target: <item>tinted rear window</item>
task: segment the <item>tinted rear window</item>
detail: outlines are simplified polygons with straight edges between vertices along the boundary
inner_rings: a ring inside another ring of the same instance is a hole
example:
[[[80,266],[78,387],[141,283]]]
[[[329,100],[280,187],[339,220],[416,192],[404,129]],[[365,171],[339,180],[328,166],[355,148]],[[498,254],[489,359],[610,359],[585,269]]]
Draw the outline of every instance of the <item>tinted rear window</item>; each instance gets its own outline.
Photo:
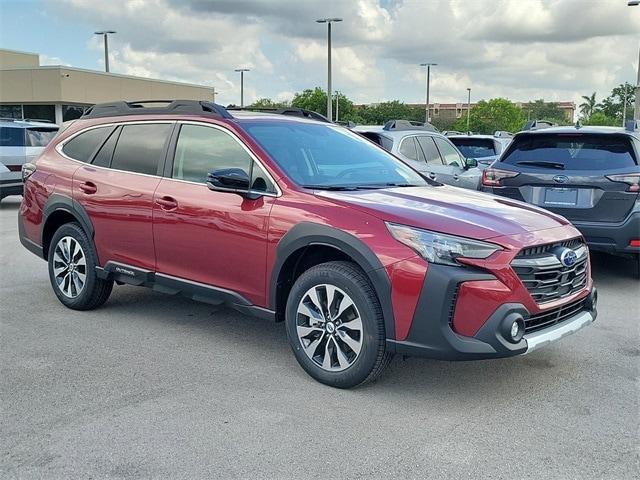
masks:
[[[145,125],[138,124],[134,125],[127,125],[123,127],[114,152],[110,168],[152,175],[157,175],[159,162],[163,159],[164,148],[173,127],[173,124],[151,124]]]
[[[102,144],[113,127],[102,127],[98,128],[92,129],[78,135],[65,143],[62,149],[64,154],[73,159],[85,162],[89,162],[97,148]]]
[[[48,128],[44,127],[42,128],[28,128],[26,131],[26,142],[27,146],[36,147],[44,147],[54,138],[58,131],[58,128]]]
[[[20,147],[25,145],[24,129],[20,128],[0,127],[0,146]]]
[[[525,165],[529,162],[548,162],[562,165],[567,170],[607,170],[636,166],[636,158],[628,138],[622,135],[603,134],[538,134],[516,138],[501,162],[516,165]]]
[[[481,158],[496,155],[495,145],[493,140],[489,139],[483,139],[479,138],[475,139],[471,138],[462,138],[448,137],[451,141],[466,158]]]

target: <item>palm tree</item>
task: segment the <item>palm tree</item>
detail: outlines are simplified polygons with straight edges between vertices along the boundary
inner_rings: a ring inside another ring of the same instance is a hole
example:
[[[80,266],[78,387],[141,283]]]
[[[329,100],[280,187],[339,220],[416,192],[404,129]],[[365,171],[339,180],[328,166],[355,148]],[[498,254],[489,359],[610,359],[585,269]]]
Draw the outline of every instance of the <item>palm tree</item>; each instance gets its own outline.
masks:
[[[591,96],[581,96],[586,101],[579,105],[582,116],[587,118],[591,116],[600,106],[597,102],[596,97],[596,92],[593,92]]]

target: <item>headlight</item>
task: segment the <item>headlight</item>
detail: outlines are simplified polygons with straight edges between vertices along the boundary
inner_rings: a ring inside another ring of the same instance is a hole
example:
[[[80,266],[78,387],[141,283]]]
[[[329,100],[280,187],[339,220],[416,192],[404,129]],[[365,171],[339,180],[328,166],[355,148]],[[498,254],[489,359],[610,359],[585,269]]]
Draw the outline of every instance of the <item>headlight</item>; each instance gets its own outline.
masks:
[[[478,259],[485,259],[495,252],[501,250],[499,246],[492,244],[460,237],[443,234],[392,223],[386,223],[387,228],[395,239],[411,248],[427,261],[433,263],[455,266],[461,266],[455,259],[459,257]]]

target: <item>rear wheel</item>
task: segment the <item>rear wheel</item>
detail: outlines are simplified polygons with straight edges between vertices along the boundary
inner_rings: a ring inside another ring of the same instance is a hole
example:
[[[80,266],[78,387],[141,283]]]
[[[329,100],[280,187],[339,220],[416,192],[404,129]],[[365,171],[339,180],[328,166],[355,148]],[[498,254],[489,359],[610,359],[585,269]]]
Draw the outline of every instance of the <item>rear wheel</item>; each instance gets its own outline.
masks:
[[[105,303],[112,291],[113,281],[104,280],[97,277],[96,273],[97,259],[93,245],[84,231],[77,223],[70,223],[62,225],[55,233],[50,243],[48,258],[50,282],[57,297],[68,308],[79,310],[88,310],[96,308]]]
[[[382,310],[375,292],[366,276],[355,264],[348,262],[329,262],[310,268],[297,279],[290,292],[286,309],[286,326],[289,342],[299,363],[306,372],[320,382],[339,388],[350,388],[377,379],[393,356],[385,351],[385,334]]]

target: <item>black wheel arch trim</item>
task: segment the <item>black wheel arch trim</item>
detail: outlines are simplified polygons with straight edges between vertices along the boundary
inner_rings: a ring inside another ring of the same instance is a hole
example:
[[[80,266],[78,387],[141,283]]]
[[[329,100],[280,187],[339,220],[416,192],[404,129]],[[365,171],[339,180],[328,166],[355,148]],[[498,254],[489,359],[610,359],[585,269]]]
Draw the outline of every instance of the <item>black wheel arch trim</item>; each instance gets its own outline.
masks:
[[[48,198],[43,210],[43,220],[40,235],[40,242],[44,247],[44,228],[50,216],[57,211],[64,211],[72,215],[81,225],[89,237],[89,238],[93,239],[94,235],[94,228],[90,218],[83,206],[78,202],[70,197],[62,194],[54,193]]]
[[[382,264],[379,259],[366,244],[356,237],[342,230],[326,225],[310,222],[300,222],[290,229],[278,242],[275,261],[270,280],[269,301],[269,308],[275,311],[277,307],[277,296],[279,285],[279,278],[285,263],[294,252],[315,245],[329,246],[338,250],[350,257],[365,273],[376,291],[382,308],[385,326],[386,338],[395,338],[395,327],[391,295],[391,282]]]

